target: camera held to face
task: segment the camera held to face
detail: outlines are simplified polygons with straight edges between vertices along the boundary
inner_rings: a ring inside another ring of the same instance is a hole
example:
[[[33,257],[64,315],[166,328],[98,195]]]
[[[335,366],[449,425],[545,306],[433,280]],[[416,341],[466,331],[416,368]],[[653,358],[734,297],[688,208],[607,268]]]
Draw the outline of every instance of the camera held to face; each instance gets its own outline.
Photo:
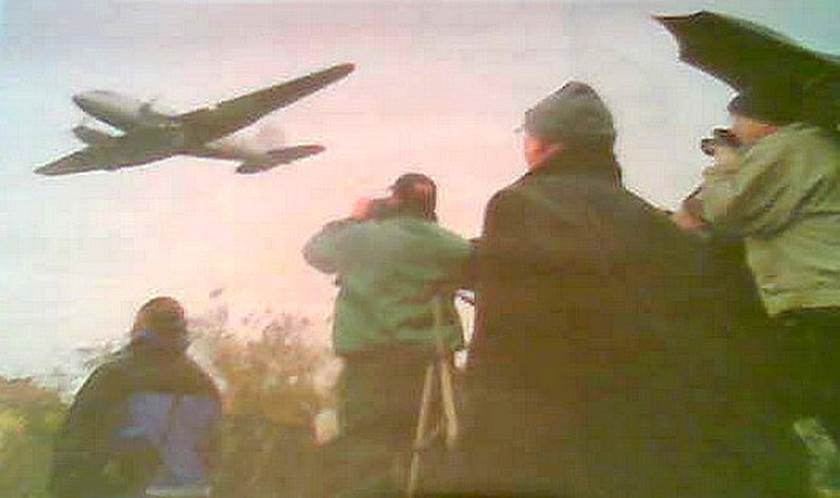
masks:
[[[398,208],[396,200],[392,197],[373,198],[370,202],[370,205],[368,213],[368,219],[380,220],[388,218],[394,215],[398,212]]]
[[[709,156],[713,156],[715,153],[715,148],[718,146],[734,147],[735,148],[739,147],[741,143],[732,131],[732,130],[724,128],[715,128],[713,131],[713,138],[703,138],[700,142],[700,148],[703,153]]]

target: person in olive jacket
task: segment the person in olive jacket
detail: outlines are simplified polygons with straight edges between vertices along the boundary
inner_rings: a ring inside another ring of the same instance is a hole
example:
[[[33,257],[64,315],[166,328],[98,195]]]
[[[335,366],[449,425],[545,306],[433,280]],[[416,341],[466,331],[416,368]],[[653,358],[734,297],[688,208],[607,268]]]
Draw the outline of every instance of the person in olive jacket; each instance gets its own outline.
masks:
[[[340,288],[335,307],[333,345],[335,351],[345,362],[338,383],[338,417],[340,437],[330,450],[328,470],[339,484],[329,484],[355,496],[379,493],[396,487],[390,478],[396,455],[407,456],[417,418],[425,370],[436,351],[436,333],[434,329],[433,300],[437,294],[444,293],[443,341],[453,351],[463,347],[461,324],[453,303],[455,287],[465,280],[471,255],[470,245],[465,239],[439,226],[436,221],[436,186],[430,177],[415,173],[401,175],[392,188],[392,195],[386,199],[360,200],[350,218],[329,223],[306,244],[304,258],[319,271],[337,275]]]
[[[626,189],[613,149],[616,133],[611,114],[597,93],[587,85],[572,81],[525,112],[523,151],[529,172],[489,200],[478,248],[476,327],[469,353],[467,409],[460,471],[450,495],[607,497],[642,498],[676,496],[683,498],[804,496],[807,481],[803,456],[756,399],[749,399],[749,358],[740,358],[720,320],[726,303],[717,303],[715,283],[705,271],[706,262],[700,243],[675,227],[666,215]]]
[[[715,148],[715,165],[706,169],[700,193],[704,217],[713,231],[723,236],[743,238],[747,262],[758,289],[762,303],[772,322],[763,330],[765,342],[775,348],[782,359],[775,367],[779,373],[775,388],[794,418],[817,416],[836,442],[840,442],[840,251],[840,136],[837,131],[800,121],[798,99],[783,89],[745,90],[727,106],[733,121],[733,132],[742,144],[737,148],[719,146]]]

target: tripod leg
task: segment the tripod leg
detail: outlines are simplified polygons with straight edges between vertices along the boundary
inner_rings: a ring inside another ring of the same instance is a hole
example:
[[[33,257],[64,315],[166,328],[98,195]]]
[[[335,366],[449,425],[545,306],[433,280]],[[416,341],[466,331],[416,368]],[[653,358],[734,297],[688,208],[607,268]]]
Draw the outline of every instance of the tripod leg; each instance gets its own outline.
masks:
[[[426,370],[419,414],[413,448],[406,493],[408,498],[412,498],[416,492],[419,481],[421,458],[422,453],[426,444],[434,387],[435,369],[434,363],[430,363]]]
[[[447,448],[453,448],[456,444],[459,433],[459,427],[454,396],[454,391],[451,366],[446,359],[441,359],[439,365],[442,403],[445,432],[445,440]]]

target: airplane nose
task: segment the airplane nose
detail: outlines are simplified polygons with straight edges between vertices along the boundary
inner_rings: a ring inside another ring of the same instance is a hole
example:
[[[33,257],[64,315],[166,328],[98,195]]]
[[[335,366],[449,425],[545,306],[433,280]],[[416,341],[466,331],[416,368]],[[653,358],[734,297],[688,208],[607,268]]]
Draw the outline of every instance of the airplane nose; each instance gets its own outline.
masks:
[[[79,107],[87,112],[100,104],[103,100],[102,91],[93,90],[79,93],[72,97],[73,102]]]
[[[84,95],[86,94],[77,94],[72,97],[73,102],[79,107],[84,108],[88,102],[88,98]]]

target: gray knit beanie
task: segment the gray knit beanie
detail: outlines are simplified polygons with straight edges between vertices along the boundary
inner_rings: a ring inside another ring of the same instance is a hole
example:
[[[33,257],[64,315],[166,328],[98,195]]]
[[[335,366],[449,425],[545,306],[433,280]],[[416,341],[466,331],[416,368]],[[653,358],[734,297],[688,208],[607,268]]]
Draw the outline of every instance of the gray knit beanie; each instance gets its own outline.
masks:
[[[614,145],[616,134],[611,114],[602,100],[590,86],[580,82],[572,81],[565,84],[558,90],[540,101],[526,112],[523,127],[526,132],[549,142],[562,142],[568,145]]]

